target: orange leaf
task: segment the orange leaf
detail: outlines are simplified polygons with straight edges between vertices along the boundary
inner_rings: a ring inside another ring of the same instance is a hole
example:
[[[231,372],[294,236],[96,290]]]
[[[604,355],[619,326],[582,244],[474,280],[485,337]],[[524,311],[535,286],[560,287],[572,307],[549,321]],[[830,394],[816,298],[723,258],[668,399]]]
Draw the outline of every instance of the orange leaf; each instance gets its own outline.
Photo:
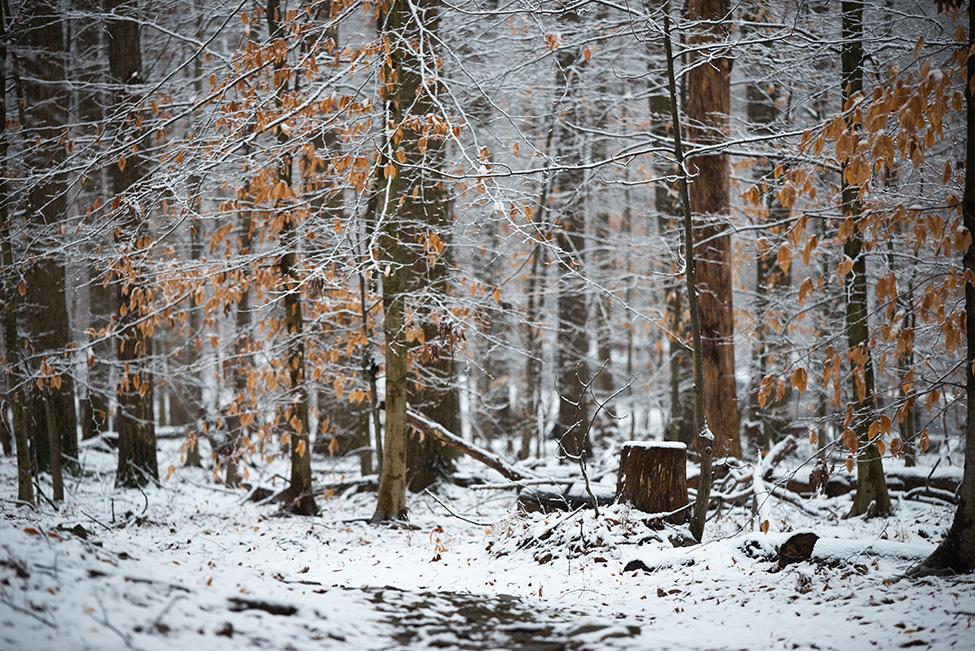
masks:
[[[776,260],[777,264],[784,274],[788,272],[791,266],[792,254],[790,248],[784,245],[779,247],[776,256]]]
[[[791,380],[792,386],[802,394],[806,391],[807,386],[808,376],[806,369],[799,367],[792,373]]]
[[[799,289],[798,296],[798,300],[801,305],[813,290],[813,282],[811,277],[807,277],[802,283]]]
[[[894,438],[891,442],[891,452],[894,457],[899,456],[903,448],[902,442],[900,438]]]

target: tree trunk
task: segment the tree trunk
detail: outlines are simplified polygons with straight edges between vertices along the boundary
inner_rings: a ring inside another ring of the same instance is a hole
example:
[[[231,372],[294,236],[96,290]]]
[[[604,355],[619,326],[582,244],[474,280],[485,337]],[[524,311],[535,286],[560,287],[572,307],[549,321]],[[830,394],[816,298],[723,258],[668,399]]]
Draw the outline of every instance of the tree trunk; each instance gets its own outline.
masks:
[[[170,424],[191,426],[191,434],[187,439],[187,444],[185,465],[189,467],[202,467],[202,460],[199,448],[200,428],[207,421],[203,400],[203,375],[198,367],[201,347],[197,345],[202,336],[201,309],[193,295],[188,302],[190,336],[184,347],[184,357],[187,369],[183,374],[186,378],[185,382],[177,384],[178,390],[171,394],[171,410],[174,401],[180,408],[180,419],[171,418]],[[189,223],[191,267],[196,268],[203,254],[204,224],[199,218],[203,202],[202,189],[203,179],[194,172],[187,178],[188,194],[188,203],[191,213]],[[203,93],[203,55],[199,54],[194,58],[193,83],[195,97],[201,97]],[[200,0],[195,0],[193,4],[196,24],[195,35],[198,42],[205,42],[204,9]]]
[[[382,284],[384,313],[383,326],[385,342],[385,427],[382,462],[377,505],[372,521],[400,520],[406,518],[407,427],[406,418],[407,402],[406,375],[407,345],[404,326],[405,276],[408,272],[403,265],[403,255],[397,216],[389,214],[384,221],[384,228],[379,240],[381,258],[389,267],[389,272],[384,275]],[[395,29],[398,24],[402,7],[395,7],[388,17],[387,30]],[[396,197],[394,178],[389,181],[389,203]]]
[[[7,65],[6,2],[0,1],[0,248],[3,268],[6,272],[2,278],[3,298],[3,327],[5,359],[6,393],[3,408],[10,403],[12,414],[11,426],[16,451],[17,467],[18,501],[34,505],[34,494],[32,480],[32,464],[24,412],[25,405],[24,394],[19,384],[23,379],[18,371],[22,368],[20,360],[21,347],[17,320],[20,307],[20,299],[15,278],[10,272],[14,269],[13,232],[8,207],[8,172],[6,165],[8,148],[6,91],[7,83]]]
[[[589,399],[584,389],[590,378],[588,359],[589,339],[587,329],[586,285],[584,264],[586,219],[580,189],[584,184],[584,172],[566,167],[557,171],[555,183],[558,191],[558,203],[561,217],[555,229],[555,243],[558,254],[559,278],[557,307],[558,323],[556,346],[556,362],[559,403],[559,417],[555,433],[564,454],[571,457],[590,454],[591,440],[587,432],[589,421]],[[565,90],[564,101],[569,105],[561,108],[558,130],[557,160],[560,165],[569,166],[576,164],[583,158],[583,139],[574,126],[582,123],[584,114],[578,85],[580,70],[586,64],[581,52],[563,51],[557,58],[557,78]],[[566,22],[576,25],[580,22],[579,15],[573,11],[564,15]]]
[[[687,168],[683,147],[683,131],[677,104],[675,61],[672,50],[670,18],[670,5],[668,1],[664,9],[664,41],[674,145],[673,150],[674,160],[680,172],[679,187],[683,221],[686,266],[685,273],[686,292],[688,299],[693,360],[693,381],[691,391],[693,402],[693,427],[697,434],[697,442],[700,455],[700,471],[697,494],[690,520],[689,528],[694,538],[699,542],[703,539],[712,479],[712,460],[715,447],[714,436],[708,427],[705,412],[705,403],[702,391],[706,386],[704,381],[705,365],[699,298],[700,286],[697,280],[696,242]]]
[[[704,366],[702,394],[704,399],[706,420],[715,437],[714,454],[741,457],[738,408],[736,394],[731,252],[731,239],[727,229],[730,218],[729,167],[726,154],[698,156],[690,161],[691,169],[697,172],[690,187],[690,202],[695,221],[694,240],[703,243],[694,249],[696,265]],[[722,143],[728,136],[728,115],[730,111],[730,85],[731,59],[713,50],[691,52],[686,111],[688,122],[688,138],[695,143]],[[714,21],[688,38],[689,47],[713,46],[725,40],[729,29],[727,0],[688,0],[687,19],[693,21]]]
[[[694,435],[692,393],[687,389],[692,380],[692,356],[683,343],[690,334],[685,313],[684,293],[676,266],[674,266],[663,287],[666,310],[665,322],[667,326],[669,382],[670,419],[665,428],[665,439],[671,441],[679,441],[693,446]],[[656,183],[654,187],[654,209],[657,213],[657,227],[661,236],[665,238],[672,237],[678,241],[682,241],[680,230],[679,184],[675,181],[670,183]],[[655,125],[653,132],[662,137],[672,136],[670,97],[666,95],[652,95],[648,100],[651,119]],[[680,172],[673,164],[661,165],[660,173],[676,177]]]
[[[518,459],[528,459],[534,434],[537,456],[541,457],[545,435],[543,419],[541,415],[541,382],[542,360],[540,322],[543,311],[547,247],[537,243],[530,249],[531,269],[525,284],[526,303],[524,333],[526,354],[524,382],[523,418],[525,422]],[[554,178],[550,175],[543,179],[538,202],[531,216],[531,231],[533,236],[542,241],[547,233],[546,220],[549,194]],[[551,155],[555,123],[547,131],[544,151],[547,156]]]
[[[53,390],[47,390],[44,401],[46,422],[50,451],[50,471],[52,482],[52,499],[57,502],[64,500],[64,492],[59,429],[57,419],[57,392]]]
[[[152,378],[149,369],[142,367],[152,351],[151,324],[141,320],[149,310],[149,291],[139,269],[135,267],[132,274],[118,278],[115,284],[119,318],[117,322],[117,359],[124,367],[117,389],[118,464],[115,483],[122,486],[139,486],[158,481]],[[127,89],[143,84],[140,34],[138,23],[113,19],[108,21],[108,50],[110,75],[114,83],[124,87],[116,93],[115,112],[125,116],[119,121],[115,145],[129,142],[136,129],[134,94]],[[113,191],[119,203],[116,244],[123,250],[125,264],[139,265],[133,259],[149,241],[144,209],[137,207],[138,195],[132,188],[141,180],[142,166],[141,155],[125,146],[125,158],[110,163]],[[106,10],[123,15],[131,10],[131,4],[123,0],[109,0]]]
[[[934,552],[915,572],[921,574],[948,570],[956,572],[970,572],[975,570],[975,315],[975,285],[969,280],[965,285],[965,299],[967,348],[965,369],[966,379],[965,457],[962,483],[959,492],[959,502],[952,525],[945,538]],[[975,166],[970,163],[975,160],[975,96],[972,92],[971,80],[975,75],[975,57],[972,53],[975,46],[975,9],[969,6],[969,55],[967,60],[966,77],[969,82],[966,86],[966,159],[963,210],[964,227],[971,234],[975,234]],[[975,246],[969,245],[963,256],[963,266],[966,278],[975,273]]]
[[[847,167],[850,159],[842,160],[842,210],[844,219],[855,222],[850,234],[844,245],[844,253],[853,263],[852,271],[845,276],[846,332],[850,355],[851,384],[854,402],[854,427],[859,445],[857,452],[857,489],[849,516],[858,516],[868,513],[868,509],[876,515],[887,515],[890,511],[890,502],[884,477],[882,460],[876,445],[868,436],[868,430],[876,403],[874,384],[874,372],[869,342],[866,266],[863,237],[858,225],[862,217],[862,207],[859,196],[861,188],[847,182]],[[863,5],[859,0],[845,0],[842,4],[842,94],[844,110],[851,98],[862,91],[862,27]],[[855,129],[854,125],[848,121],[847,129]]]
[[[765,188],[760,204],[752,207],[754,222],[770,224],[764,230],[772,236],[773,243],[767,250],[758,252],[755,263],[756,274],[751,379],[747,397],[748,420],[757,425],[756,431],[761,433],[753,442],[757,448],[770,448],[784,433],[790,422],[785,409],[789,401],[789,391],[780,397],[777,391],[761,405],[758,398],[762,380],[779,360],[782,347],[779,333],[775,332],[774,324],[778,322],[777,315],[769,308],[775,301],[778,291],[791,285],[791,274],[776,264],[779,247],[788,245],[780,242],[787,227],[783,225],[791,211],[777,199],[777,187],[782,183],[774,178],[772,164],[768,158],[759,159],[753,171],[754,182]],[[765,137],[772,135],[779,115],[777,102],[782,93],[777,84],[767,80],[771,77],[771,71],[763,64],[759,64],[753,73],[758,79],[746,87],[746,111],[750,132],[756,136]],[[745,19],[756,25],[747,27],[747,33],[757,38],[769,32],[759,24],[771,22],[770,5],[753,1],[746,6]]]
[[[430,138],[424,154],[421,130],[412,125],[404,130],[405,135],[400,145],[408,163],[419,168],[398,170],[400,195],[408,197],[401,210],[401,215],[420,230],[437,234],[443,246],[437,255],[418,247],[407,250],[412,254],[410,263],[416,270],[409,285],[413,292],[448,296],[451,292],[449,268],[453,267],[451,233],[453,219],[451,198],[444,181],[427,169],[443,169],[446,150],[446,139],[441,137]],[[412,359],[419,364],[421,382],[412,384],[408,400],[420,413],[451,431],[461,431],[459,390],[455,379],[454,354],[461,337],[449,313],[438,308],[426,308],[413,318],[423,317],[424,344],[413,351]],[[429,79],[425,87],[423,77],[434,78],[437,58],[436,40],[439,29],[440,0],[412,0],[415,19],[405,22],[404,27],[410,41],[421,40],[422,46],[398,72],[398,89],[401,111],[408,110],[403,118],[418,117],[425,123],[440,113],[435,99],[441,85]],[[450,476],[454,468],[454,454],[437,441],[411,432],[407,452],[407,479],[410,490],[417,492],[429,487],[439,478]],[[417,233],[415,241],[419,241],[423,233]]]
[[[313,515],[319,511],[312,492],[310,436],[307,387],[305,380],[305,348],[301,290],[302,286],[297,267],[297,249],[299,245],[297,229],[297,211],[291,211],[285,216],[280,235],[282,252],[277,264],[283,297],[284,321],[287,338],[287,359],[290,404],[284,412],[289,444],[291,467],[289,487],[287,491],[288,509],[296,514]],[[279,163],[279,180],[293,193],[293,158],[288,148],[290,139],[285,129],[277,129],[278,142],[285,151]],[[284,17],[279,0],[268,0],[266,11],[269,38],[273,41],[285,38]],[[276,108],[283,110],[289,75],[279,74],[280,81],[275,89]],[[284,72],[285,60],[276,57],[274,66],[277,73]]]
[[[80,412],[82,439],[90,439],[109,429],[109,398],[113,391],[111,383],[111,362],[115,359],[111,337],[105,336],[110,320],[116,309],[114,305],[114,288],[110,285],[111,273],[104,264],[102,247],[96,241],[89,250],[92,260],[88,268],[88,301],[89,311],[85,328],[91,331],[86,391],[80,402]],[[102,3],[98,0],[80,0],[77,5],[85,13],[73,24],[75,35],[72,59],[77,70],[76,77],[80,83],[77,91],[78,137],[99,151],[94,143],[104,119],[103,107],[106,97],[102,90],[106,80],[102,21],[96,15],[102,13]],[[96,165],[91,173],[81,180],[82,192],[79,200],[92,203],[108,194],[106,168]],[[89,222],[89,227],[96,227],[100,215],[96,215]]]
[[[21,59],[24,70],[21,78],[27,123],[23,126],[30,130],[38,144],[27,149],[26,166],[37,180],[28,187],[26,213],[33,231],[32,239],[51,250],[31,252],[40,255],[25,270],[27,324],[32,357],[40,362],[45,359],[62,376],[61,385],[51,390],[62,454],[69,459],[77,459],[77,423],[69,359],[62,359],[71,341],[65,286],[65,262],[55,248],[59,246],[60,231],[67,209],[65,176],[60,173],[51,174],[64,162],[65,147],[58,141],[68,122],[67,109],[65,48],[59,3],[39,1],[25,4],[23,46],[32,51]],[[44,391],[33,387],[30,392],[28,416],[33,425],[36,458],[40,468],[49,468],[51,463]]]
[[[688,499],[686,475],[686,447],[683,443],[663,442],[630,442],[622,444],[617,486],[617,501],[632,504],[636,509],[648,513],[670,513],[681,510],[665,518],[669,523],[678,524],[686,522],[688,515]]]
[[[237,402],[236,413],[227,419],[228,429],[227,449],[223,457],[226,465],[225,485],[229,487],[238,487],[241,478],[238,466],[242,452],[241,442],[248,429],[244,424],[242,410],[246,408],[244,404],[251,362],[250,353],[251,340],[250,273],[243,269],[240,284],[235,313],[234,346],[234,358],[231,381],[234,388],[234,398]],[[253,220],[250,214],[251,205],[241,207],[239,246],[240,255],[244,257],[250,254],[253,237]],[[249,196],[246,191],[243,196]]]
[[[409,231],[407,204],[412,204],[411,198],[400,191],[403,169],[392,152],[392,142],[387,139],[383,144],[380,161],[385,189],[379,201],[377,222],[383,225],[378,239],[380,260],[384,268],[382,283],[384,316],[383,329],[385,344],[385,432],[377,506],[372,518],[373,523],[406,518],[407,450],[407,373],[408,343],[406,338],[405,305],[410,273],[408,245]],[[381,79],[386,80],[380,90],[387,130],[396,128],[408,114],[410,107],[409,91],[415,96],[416,88],[406,89],[403,82],[411,79],[415,85],[415,76],[403,71],[410,64],[411,54],[405,43],[411,34],[415,38],[419,27],[413,19],[408,0],[392,0],[377,17],[377,28],[393,45],[383,67]],[[407,156],[417,156],[413,148],[401,150]]]

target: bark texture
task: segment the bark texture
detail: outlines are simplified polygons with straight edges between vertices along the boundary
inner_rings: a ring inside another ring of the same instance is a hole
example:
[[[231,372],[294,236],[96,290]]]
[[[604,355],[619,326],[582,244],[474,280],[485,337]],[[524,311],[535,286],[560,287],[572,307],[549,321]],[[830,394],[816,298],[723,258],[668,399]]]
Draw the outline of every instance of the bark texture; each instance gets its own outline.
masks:
[[[22,389],[18,386],[22,379],[22,367],[20,357],[21,348],[18,327],[18,316],[20,309],[20,300],[15,277],[11,273],[3,278],[3,327],[6,383],[3,408],[9,403],[12,413],[11,429],[13,436],[17,462],[18,501],[34,505],[31,455],[25,415],[25,398]],[[8,145],[6,92],[0,92],[0,252],[4,269],[14,269],[13,235],[7,201],[9,190],[6,165]],[[6,88],[7,78],[7,63],[6,4],[0,1],[0,88]]]
[[[874,442],[868,437],[868,430],[876,405],[874,371],[869,341],[866,265],[863,236],[859,228],[862,212],[860,187],[847,182],[847,160],[843,162],[842,195],[843,218],[855,222],[850,235],[844,244],[844,253],[853,263],[852,271],[845,276],[846,328],[851,370],[851,385],[854,402],[854,429],[860,446],[857,452],[857,489],[849,516],[859,516],[870,512],[876,515],[889,515],[891,505],[884,476],[882,459]],[[842,3],[842,96],[845,107],[850,99],[862,90],[862,62],[863,4],[858,0],[849,0]],[[854,124],[848,123],[847,129],[855,129]]]
[[[427,0],[412,3],[407,0],[394,0],[379,14],[379,27],[391,42],[391,51],[382,70],[385,83],[381,91],[388,128],[402,127],[402,141],[384,143],[382,161],[384,190],[377,213],[382,226],[379,241],[381,258],[385,270],[382,278],[386,367],[386,416],[382,466],[377,506],[373,522],[406,518],[407,459],[411,456],[416,486],[431,480],[431,451],[408,442],[407,416],[407,367],[410,354],[406,333],[406,300],[416,282],[418,257],[414,250],[421,227],[425,230],[431,219],[423,200],[432,200],[430,178],[414,165],[423,164],[430,147],[439,148],[436,138],[420,147],[420,125],[427,117],[429,99],[421,100],[420,94],[436,93],[436,87],[422,85],[422,79],[435,71],[429,35],[422,30],[436,25],[439,0]],[[424,329],[422,338],[426,343],[428,330]],[[399,156],[391,155],[395,147]],[[433,250],[434,258],[441,252]]]
[[[922,565],[917,573],[921,574],[944,571],[971,572],[975,569],[975,315],[975,286],[970,281],[965,284],[966,335],[967,342],[966,363],[966,389],[965,458],[962,484],[959,491],[959,503],[951,526],[945,538],[935,551]],[[967,134],[965,180],[963,203],[964,228],[975,235],[975,166],[970,163],[975,160],[975,99],[972,92],[972,86],[969,82],[966,86],[966,128]],[[969,6],[969,57],[967,61],[967,77],[970,82],[975,75],[975,58],[972,54],[972,49],[975,44],[975,9]],[[964,254],[963,265],[966,275],[975,274],[975,246],[970,245]]]
[[[453,266],[450,232],[453,220],[450,193],[442,180],[430,169],[443,169],[446,143],[443,137],[428,138],[424,146],[421,124],[433,121],[440,113],[435,99],[442,89],[432,80],[437,74],[437,34],[439,30],[441,0],[414,0],[415,18],[404,26],[409,40],[420,45],[399,70],[399,102],[408,126],[400,146],[406,156],[407,163],[422,166],[416,169],[400,168],[399,173],[400,194],[408,197],[400,212],[415,231],[411,239],[420,245],[409,248],[410,264],[417,272],[410,277],[409,288],[416,293],[427,293],[435,298],[419,308],[413,317],[422,319],[423,343],[414,349],[411,358],[418,368],[421,381],[410,385],[409,401],[420,413],[452,432],[461,431],[459,391],[455,380],[454,349],[461,336],[449,313],[438,307],[436,297],[451,294],[450,270]],[[454,453],[439,441],[410,429],[407,454],[408,486],[414,493],[431,486],[437,479],[450,476],[454,468]],[[440,245],[425,237],[429,233],[438,234]]]
[[[686,447],[681,444],[665,444],[657,445],[641,442],[623,443],[621,450],[617,489],[617,501],[631,504],[639,510],[648,513],[668,513],[683,509],[665,518],[670,523],[678,524],[688,521],[688,500],[686,470]]]
[[[115,284],[119,315],[116,332],[117,345],[116,356],[123,368],[117,389],[118,408],[116,418],[116,428],[118,432],[118,463],[115,483],[122,486],[139,486],[158,481],[152,376],[145,363],[152,350],[151,324],[142,318],[148,310],[150,295],[143,283],[138,265],[133,256],[146,243],[148,226],[145,206],[141,205],[139,183],[142,173],[141,154],[132,151],[131,138],[137,134],[133,87],[143,84],[140,33],[138,23],[114,19],[108,21],[108,45],[109,71],[113,82],[119,86],[114,103],[118,121],[114,144],[124,151],[124,157],[110,164],[112,187],[119,207],[116,243],[125,255],[122,265],[127,268]],[[107,11],[123,14],[132,10],[132,5],[124,0],[108,0]]]
[[[297,211],[289,211],[284,219],[280,235],[282,253],[278,259],[278,268],[287,342],[286,347],[290,399],[285,415],[291,465],[288,490],[286,494],[288,510],[300,515],[314,515],[319,511],[312,492],[310,435],[307,386],[305,380],[305,356],[304,325],[301,290],[302,285],[298,268],[298,254]],[[279,178],[293,193],[293,158],[289,148],[289,136],[285,130],[277,129],[278,141],[284,151],[279,162]],[[280,0],[268,0],[266,8],[268,31],[271,40],[284,39],[286,35]],[[283,108],[289,75],[281,74],[275,95],[278,109]],[[275,59],[275,69],[281,72],[285,63],[283,59]]]
[[[555,434],[565,454],[576,457],[591,452],[591,441],[588,436],[589,414],[589,400],[583,388],[590,379],[588,356],[589,343],[584,258],[586,243],[586,222],[582,189],[585,181],[584,171],[570,167],[558,171],[555,180],[560,217],[555,227],[555,240],[558,257],[559,288],[557,305],[558,321],[556,365],[558,382],[559,408]],[[583,156],[583,136],[572,126],[584,123],[584,113],[578,85],[580,73],[586,62],[581,52],[565,51],[558,56],[557,85],[565,89],[557,131],[557,158],[561,165],[576,165]],[[579,22],[579,15],[573,11],[565,14],[564,20],[571,25]]]
[[[109,429],[110,396],[113,391],[111,380],[111,366],[115,356],[112,338],[105,335],[112,316],[116,312],[115,289],[111,284],[111,272],[102,264],[96,262],[89,267],[87,328],[90,342],[86,394],[80,401],[82,438],[90,439]],[[92,142],[98,135],[98,127],[104,119],[105,95],[102,90],[106,80],[105,59],[100,54],[105,46],[103,41],[104,25],[95,15],[102,12],[102,3],[98,0],[79,0],[78,5],[84,14],[74,22],[73,62],[77,71],[73,76],[81,82],[77,92],[78,136],[89,143],[90,148],[99,146]],[[81,200],[90,205],[108,194],[106,169],[97,166],[91,174],[81,179]],[[102,242],[93,244],[92,256],[96,261],[102,254]],[[101,215],[92,214],[91,221],[93,227]]]
[[[715,437],[714,454],[741,457],[739,414],[736,394],[731,255],[731,238],[727,230],[730,217],[729,170],[727,155],[698,156],[689,162],[690,171],[696,173],[690,188],[691,209],[694,214],[694,240],[702,243],[694,249],[697,271],[697,287],[702,342],[703,380],[702,392],[706,419]],[[695,143],[718,143],[727,139],[729,127],[731,59],[721,56],[720,50],[691,52],[689,64],[693,67],[687,76],[688,91],[686,109],[688,139]],[[688,36],[688,46],[695,47],[722,42],[728,36],[728,0],[689,0],[686,9],[688,20],[714,21],[702,24],[697,32]],[[702,64],[700,58],[709,58],[708,63]]]
[[[62,454],[71,460],[77,457],[76,415],[69,361],[64,355],[71,339],[65,288],[65,261],[56,250],[67,208],[65,175],[55,172],[63,163],[66,150],[59,140],[68,122],[67,108],[65,47],[60,6],[55,2],[38,1],[25,5],[21,83],[25,104],[26,127],[38,144],[27,149],[25,173],[35,177],[27,192],[26,215],[32,231],[31,257],[36,260],[25,268],[24,279],[27,291],[24,299],[28,340],[35,373],[45,359],[61,377],[60,385],[50,387],[54,421],[47,419],[48,396],[35,386],[30,390],[27,414],[38,466],[43,469],[51,468],[50,433],[46,430],[52,421],[57,424]]]

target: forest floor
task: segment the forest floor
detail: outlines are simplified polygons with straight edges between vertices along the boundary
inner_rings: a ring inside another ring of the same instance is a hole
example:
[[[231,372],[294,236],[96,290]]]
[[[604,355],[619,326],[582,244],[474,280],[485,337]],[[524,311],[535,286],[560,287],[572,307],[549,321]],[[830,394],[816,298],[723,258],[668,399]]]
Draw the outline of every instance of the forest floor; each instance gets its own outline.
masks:
[[[785,502],[772,506],[772,532],[757,533],[749,508],[730,509],[709,525],[706,544],[684,548],[640,537],[624,506],[605,508],[598,519],[590,513],[515,516],[513,491],[444,487],[436,498],[428,494],[411,495],[411,529],[369,526],[375,495],[367,492],[319,499],[322,515],[312,518],[283,516],[275,505],[247,502],[247,490],[229,491],[213,483],[203,469],[180,468],[158,488],[124,491],[113,488],[114,454],[89,443],[82,452],[85,477],[68,481],[67,499],[57,511],[45,503],[36,511],[15,504],[15,462],[0,458],[0,648],[145,649],[499,648],[512,649],[746,649],[769,648],[859,649],[909,647],[971,649],[975,643],[975,576],[895,581],[906,568],[929,553],[950,522],[952,507],[899,500],[893,518],[867,520],[814,517]],[[818,561],[798,563],[773,573],[771,556],[790,531],[816,531]],[[316,462],[317,481],[337,481],[348,462]],[[159,455],[162,472],[179,460],[175,442],[163,441]],[[841,513],[851,499],[846,496],[809,504]],[[464,463],[461,468],[484,475],[484,469]],[[622,571],[633,560],[643,569]]]

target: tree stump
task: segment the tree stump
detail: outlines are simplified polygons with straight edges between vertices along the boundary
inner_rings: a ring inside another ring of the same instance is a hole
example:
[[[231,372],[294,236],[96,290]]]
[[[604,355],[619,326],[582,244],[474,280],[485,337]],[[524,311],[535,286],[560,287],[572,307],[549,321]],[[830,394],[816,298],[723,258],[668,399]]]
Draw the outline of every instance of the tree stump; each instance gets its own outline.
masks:
[[[672,442],[641,442],[631,441],[623,444],[621,453],[616,496],[618,502],[631,503],[636,509],[649,513],[670,513],[688,505],[686,472],[686,447],[684,443]],[[687,520],[689,513],[686,509],[665,518],[669,523],[680,524]]]

